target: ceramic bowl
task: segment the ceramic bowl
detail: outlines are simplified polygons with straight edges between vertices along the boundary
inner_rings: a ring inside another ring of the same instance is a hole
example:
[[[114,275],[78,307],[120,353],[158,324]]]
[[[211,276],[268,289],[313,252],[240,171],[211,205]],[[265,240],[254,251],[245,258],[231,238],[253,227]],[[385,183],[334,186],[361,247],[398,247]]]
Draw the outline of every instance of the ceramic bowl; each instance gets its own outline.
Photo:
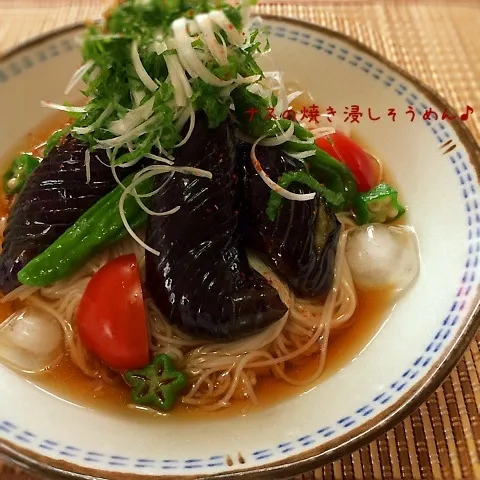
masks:
[[[163,418],[146,423],[84,408],[48,393],[0,365],[0,453],[20,464],[52,477],[124,479],[165,478],[284,478],[331,461],[360,447],[396,424],[429,396],[453,367],[473,337],[478,324],[480,232],[479,148],[461,119],[441,120],[446,103],[421,83],[359,43],[322,27],[276,17],[264,17],[265,26],[270,30],[273,53],[287,79],[297,81],[322,107],[332,106],[342,120],[347,109],[357,104],[364,115],[352,125],[354,131],[387,165],[409,207],[408,221],[417,231],[421,255],[421,274],[412,289],[402,298],[376,334],[360,353],[334,374],[303,393],[247,415],[180,421]],[[17,49],[0,60],[0,101],[3,122],[0,131],[0,157],[50,114],[40,107],[40,100],[64,101],[63,90],[72,72],[81,62],[76,40],[80,27],[54,32]],[[424,112],[432,107],[440,118],[423,119]],[[396,110],[395,122],[388,110]]]

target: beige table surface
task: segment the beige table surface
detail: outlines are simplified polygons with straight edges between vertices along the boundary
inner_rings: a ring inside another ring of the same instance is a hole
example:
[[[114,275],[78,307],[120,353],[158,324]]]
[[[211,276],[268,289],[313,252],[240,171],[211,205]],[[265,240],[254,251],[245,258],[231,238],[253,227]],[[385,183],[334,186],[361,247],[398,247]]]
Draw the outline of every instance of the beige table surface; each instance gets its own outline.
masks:
[[[467,123],[479,142],[480,138],[480,1],[417,2],[411,1],[318,0],[314,1],[282,1],[261,3],[259,11],[304,19],[348,34],[364,43],[433,87],[458,110],[463,110],[468,103],[475,111]],[[367,446],[351,455],[298,478],[309,479],[333,478],[340,479],[480,479],[480,332],[452,373],[430,399],[402,423]],[[0,0],[0,53],[34,36],[65,25],[98,17],[102,9],[102,2],[97,0]],[[25,480],[31,477],[0,462],[0,480]]]

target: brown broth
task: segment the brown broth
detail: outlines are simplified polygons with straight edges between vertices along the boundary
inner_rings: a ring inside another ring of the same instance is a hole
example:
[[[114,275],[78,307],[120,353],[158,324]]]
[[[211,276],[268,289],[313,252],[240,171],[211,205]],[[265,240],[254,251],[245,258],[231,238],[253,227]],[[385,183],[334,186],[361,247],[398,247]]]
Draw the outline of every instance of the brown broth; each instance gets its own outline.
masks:
[[[255,407],[247,400],[234,400],[230,408],[220,411],[208,412],[195,408],[179,405],[167,416],[181,419],[204,418],[213,416],[218,417],[247,414],[272,405],[302,393],[314,387],[339,370],[347,365],[364,349],[377,333],[392,310],[391,291],[387,289],[358,290],[358,306],[353,316],[346,327],[332,333],[329,341],[325,369],[319,381],[302,386],[292,386],[271,376],[260,378],[254,389],[260,405]],[[149,420],[154,416],[149,412],[137,409],[133,410],[127,407],[130,400],[130,390],[119,376],[109,383],[87,377],[72,363],[69,356],[65,356],[57,367],[41,375],[26,377],[31,381],[43,389],[78,405],[100,410],[114,415],[142,417]],[[287,374],[298,380],[305,379],[314,372],[318,361],[317,355],[314,355],[301,366],[288,369]]]
[[[347,365],[364,349],[380,329],[384,321],[390,314],[394,307],[390,289],[358,290],[358,303],[356,311],[346,327],[332,333],[329,341],[325,368],[319,381],[303,386],[293,386],[271,376],[260,378],[254,389],[260,405],[256,407],[246,400],[234,400],[231,407],[222,411],[210,412],[181,405],[177,406],[171,414],[161,416],[179,419],[203,418],[212,416],[219,417],[246,414],[275,404],[281,401],[300,394],[314,387],[339,370]],[[75,404],[89,408],[97,409],[112,415],[133,416],[136,420],[143,419],[150,421],[154,415],[147,411],[128,408],[130,397],[130,390],[119,376],[108,383],[98,379],[92,379],[83,374],[66,355],[55,368],[40,375],[26,377],[29,381],[48,392]],[[68,116],[60,112],[53,115],[50,120],[28,133],[24,140],[7,156],[8,160],[21,151],[38,152],[37,146],[42,144],[53,131],[64,127],[68,120]],[[313,354],[304,364],[287,370],[288,375],[298,380],[307,379],[315,370],[319,358]],[[0,323],[12,313],[19,305],[0,304]],[[8,214],[9,206],[4,194],[0,193],[0,218],[5,218]],[[383,177],[391,178],[384,170]]]

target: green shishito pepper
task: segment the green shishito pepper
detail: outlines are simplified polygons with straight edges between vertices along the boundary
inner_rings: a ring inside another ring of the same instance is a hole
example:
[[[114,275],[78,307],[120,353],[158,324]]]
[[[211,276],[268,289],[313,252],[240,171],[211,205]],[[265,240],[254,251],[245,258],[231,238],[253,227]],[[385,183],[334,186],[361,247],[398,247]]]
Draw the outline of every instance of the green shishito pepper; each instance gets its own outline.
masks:
[[[376,222],[382,223],[392,221],[400,217],[406,210],[404,206],[398,202],[398,192],[392,187],[385,183],[381,183],[367,192],[358,194],[353,201],[353,210],[355,214],[355,218],[358,224],[362,224]]]
[[[116,188],[102,198],[87,211],[47,249],[28,263],[18,274],[18,279],[23,285],[40,286],[50,285],[61,279],[66,277],[78,270],[92,255],[102,247],[113,243],[119,240],[127,233],[120,215],[118,206],[120,198],[124,190],[120,184]],[[124,210],[127,221],[132,228],[138,228],[146,222],[147,215],[132,195],[127,195],[124,204]],[[153,187],[153,177],[137,185],[136,189],[139,194],[148,193]],[[132,181],[134,173],[123,180],[123,184],[126,188]]]
[[[153,359],[149,365],[142,369],[128,371],[124,374],[124,378],[127,384],[132,387],[132,401],[138,405],[149,406],[156,409],[163,410],[168,410],[172,409],[180,392],[187,386],[188,382],[186,374],[177,370],[171,357],[165,354],[158,354]]]
[[[281,147],[288,153],[296,153],[312,151],[312,156],[302,159],[309,172],[317,180],[330,190],[342,196],[342,209],[348,208],[357,192],[357,187],[354,175],[346,165],[332,157],[317,147],[313,141],[313,135],[299,124],[294,121],[294,135],[300,141],[287,141]],[[265,135],[274,136],[286,131],[291,127],[292,120],[286,119],[271,120],[271,111],[266,99],[249,91],[244,87],[239,87],[231,93],[234,104],[236,117],[242,126],[243,130],[251,136],[257,138]],[[338,207],[338,205],[331,205],[326,198],[327,204],[333,207]]]
[[[40,163],[40,159],[30,154],[24,153],[14,158],[10,168],[5,173],[3,176],[3,183],[4,191],[8,194],[14,194],[19,192],[23,187],[27,179],[34,170]]]
[[[48,139],[45,144],[43,152],[44,157],[48,155],[54,148],[58,146],[58,145],[64,136],[65,137],[70,131],[72,126],[68,126],[60,130],[55,131]]]
[[[301,183],[311,188],[315,192],[323,196],[326,202],[333,207],[340,207],[343,203],[343,198],[341,194],[333,192],[322,185],[314,178],[305,171],[294,171],[284,173],[276,183],[283,188],[287,189],[291,183]],[[272,222],[276,217],[279,211],[283,197],[272,189],[267,209],[267,215]]]

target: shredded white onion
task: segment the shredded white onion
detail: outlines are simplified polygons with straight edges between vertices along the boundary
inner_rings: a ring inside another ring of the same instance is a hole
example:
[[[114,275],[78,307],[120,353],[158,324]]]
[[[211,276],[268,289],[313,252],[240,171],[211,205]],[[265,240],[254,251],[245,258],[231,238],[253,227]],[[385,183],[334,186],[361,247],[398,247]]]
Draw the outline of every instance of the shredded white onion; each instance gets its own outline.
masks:
[[[150,153],[145,155],[146,158],[149,158],[154,160],[157,161],[171,165],[173,164],[173,161],[170,160],[160,156]]]
[[[161,55],[166,51],[168,50],[167,44],[163,41],[156,41],[152,44],[152,48],[155,53],[157,53],[157,55]]]
[[[169,75],[170,81],[174,89],[174,94],[175,102],[178,107],[182,107],[186,106],[187,98],[184,87],[180,78],[179,71],[178,71],[174,62],[178,59],[177,55],[167,55],[164,57]]]
[[[297,139],[299,138],[295,136],[293,136],[290,141],[293,143],[304,144],[310,144],[310,145],[315,143],[315,139],[312,135],[312,137],[309,137],[304,140]]]
[[[287,104],[289,105],[297,98],[303,94],[303,92],[301,91],[295,91],[287,95]]]
[[[157,90],[158,86],[156,82],[150,77],[143,65],[140,58],[137,42],[133,40],[131,47],[131,53],[132,61],[135,71],[142,82],[145,86],[147,88],[152,92]]]
[[[290,125],[286,131],[279,135],[274,137],[269,137],[265,138],[259,142],[257,141],[260,145],[265,146],[277,146],[287,142],[292,138],[294,131],[295,123],[290,121]]]
[[[179,60],[178,55],[172,55],[172,65],[177,72],[181,83],[185,92],[186,97],[190,99],[193,94],[193,90],[183,68],[182,67]]]
[[[135,128],[143,122],[150,118],[153,112],[153,107],[155,99],[156,98],[152,97],[144,103],[144,104],[129,111],[120,119],[111,122],[108,128],[109,131],[118,136],[123,135]]]
[[[140,90],[133,90],[131,93],[132,99],[135,104],[135,105],[139,106],[141,102],[145,96],[146,95],[144,91]]]
[[[225,31],[228,40],[232,45],[240,46],[244,43],[245,37],[242,32],[238,31],[233,25],[223,11],[219,10],[212,10],[208,15],[212,21]]]
[[[194,129],[195,125],[195,114],[194,110],[190,104],[188,108],[190,112],[190,123],[189,128],[186,135],[185,136],[180,142],[175,145],[175,147],[179,147],[184,145],[190,138]]]
[[[90,60],[84,64],[77,69],[72,76],[69,81],[65,90],[65,95],[68,95],[75,86],[83,77],[94,64],[94,60]]]
[[[127,195],[131,194],[132,195],[138,185],[149,178],[163,173],[172,172],[176,172],[189,175],[193,175],[203,177],[210,179],[213,178],[211,172],[191,167],[154,166],[149,166],[137,173],[128,187],[126,187],[121,196],[119,202],[119,212],[123,223],[127,231],[137,243],[150,252],[158,256],[161,253],[148,245],[140,238],[136,234],[128,223],[124,209],[124,205]],[[176,212],[181,207],[175,207],[174,209],[164,212],[155,212],[155,215],[169,215]],[[139,205],[141,206],[142,202],[140,200]],[[136,198],[138,203],[139,198]]]
[[[333,127],[321,127],[310,130],[310,133],[312,133],[314,137],[314,139],[322,138],[331,134],[335,133],[336,129]]]
[[[288,155],[293,158],[299,160],[310,157],[314,155],[315,155],[315,150],[309,150],[307,151],[291,153],[289,151]]]
[[[227,51],[226,47],[219,44],[215,35],[212,25],[212,20],[208,14],[199,14],[195,16],[195,20],[200,30],[201,34],[201,38],[203,42],[219,65],[224,66],[228,65]]]
[[[191,44],[191,39],[188,34],[186,22],[185,18],[177,18],[172,24],[172,28],[177,46],[177,53],[178,53],[183,67],[188,71],[189,67],[199,77],[207,83],[219,87],[230,85],[234,80],[222,80],[214,75],[201,61]]]
[[[91,165],[90,167],[91,160],[90,153],[89,149],[86,149],[85,152],[85,159],[84,161],[86,173],[86,184],[89,184],[91,179]]]
[[[103,147],[120,147],[126,143],[139,137],[146,133],[148,127],[159,120],[157,116],[154,116],[149,119],[128,132],[124,134],[114,138],[105,140],[98,141],[98,144]]]
[[[282,187],[276,183],[266,174],[256,156],[255,150],[257,145],[263,137],[259,137],[252,147],[250,154],[251,160],[254,167],[257,172],[268,187],[283,197],[290,200],[299,201],[306,201],[311,200],[315,197],[316,193],[300,194],[294,193],[287,190]]]
[[[252,84],[259,81],[261,79],[261,75],[254,75],[246,77],[242,77],[238,75],[235,81],[236,86],[237,85]]]
[[[62,105],[47,101],[42,101],[40,102],[42,107],[50,108],[56,110],[75,113],[83,113],[87,112],[86,107],[72,106],[68,106]]]
[[[187,121],[190,117],[190,111],[187,107],[181,111],[179,116],[177,120],[176,121],[176,127],[177,131],[180,131],[184,126]]]
[[[88,126],[84,127],[74,127],[73,126],[72,131],[78,134],[87,134],[93,132],[96,128],[100,126],[106,118],[108,118],[113,111],[113,106],[109,105],[102,113],[97,119],[97,120]]]

